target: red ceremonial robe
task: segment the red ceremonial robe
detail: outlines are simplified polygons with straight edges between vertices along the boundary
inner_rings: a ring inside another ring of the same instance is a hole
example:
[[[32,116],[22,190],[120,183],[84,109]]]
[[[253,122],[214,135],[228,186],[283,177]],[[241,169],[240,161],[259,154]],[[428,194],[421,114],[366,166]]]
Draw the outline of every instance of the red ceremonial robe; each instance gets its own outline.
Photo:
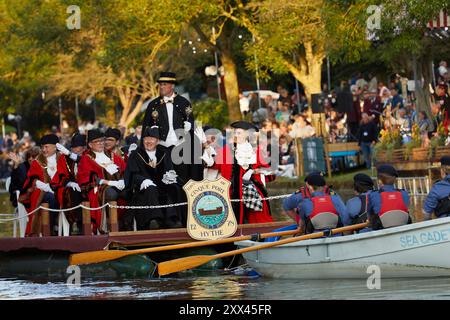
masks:
[[[59,156],[57,163],[57,171],[50,183],[51,187],[55,192],[60,208],[70,208],[79,204],[75,203],[71,200],[69,188],[66,187],[67,183],[72,182],[76,182],[76,177],[75,168],[76,162],[66,155]],[[74,223],[76,218],[72,211],[66,212],[66,216],[70,224]]]
[[[225,145],[218,153],[215,158],[217,160],[211,168],[219,170],[222,176],[233,183],[232,170],[233,172],[233,156],[229,145]],[[247,210],[248,213],[246,217],[248,223],[255,223],[272,222],[273,220],[270,214],[270,208],[268,202],[263,200],[263,207],[262,211]],[[253,181],[258,192],[262,198],[266,197],[262,190],[264,187],[259,174],[252,174],[251,181]],[[256,163],[250,166],[253,169],[271,167],[263,161],[259,147],[257,149],[257,156]],[[238,224],[244,224],[244,204],[242,200],[239,204],[239,212],[235,212],[235,214],[238,218]],[[246,170],[239,166],[239,199],[242,199],[242,188],[243,182],[242,178],[246,171]],[[232,187],[230,187],[230,197],[232,200]]]
[[[45,183],[50,183],[50,177],[47,172],[47,161],[45,156],[41,152],[35,160],[31,162],[30,168],[27,174],[27,178],[24,184],[23,188],[24,192],[20,195],[19,200],[25,207],[28,213],[32,211],[39,207],[44,197],[45,193],[36,187],[36,180],[39,180]],[[32,223],[33,219],[35,215],[33,214],[28,216],[28,221],[25,234],[26,236],[30,235]],[[57,163],[61,156],[57,153]]]
[[[95,161],[95,154],[90,150],[86,150],[81,157],[78,166],[77,181],[84,195],[84,197],[89,199],[91,209],[93,208],[99,207],[105,203],[105,191],[108,186],[106,185],[97,185],[97,179],[114,180],[119,180],[123,179],[123,175],[125,168],[125,163],[121,157],[114,153],[112,154],[113,162],[119,167],[119,171],[112,175],[111,175]],[[93,231],[94,234],[101,225],[101,220],[102,214],[101,210],[90,210],[91,218],[93,221]],[[119,198],[118,205],[124,205],[124,201]]]
[[[76,176],[74,170],[75,165],[75,161],[64,155],[60,156],[57,162],[57,171],[50,183],[52,189],[56,191],[56,196],[60,205],[60,208],[63,208],[65,203],[64,200],[64,195],[67,190],[66,186],[68,182],[72,181],[75,182],[76,180]],[[66,203],[66,207],[69,207]]]

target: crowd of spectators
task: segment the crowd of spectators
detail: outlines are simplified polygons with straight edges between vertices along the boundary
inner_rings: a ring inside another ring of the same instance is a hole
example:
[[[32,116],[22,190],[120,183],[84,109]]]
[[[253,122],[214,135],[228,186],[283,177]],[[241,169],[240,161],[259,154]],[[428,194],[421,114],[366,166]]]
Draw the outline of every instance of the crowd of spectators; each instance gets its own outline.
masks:
[[[295,138],[304,139],[320,135],[312,125],[312,112],[325,113],[324,134],[329,143],[358,142],[368,169],[372,164],[371,158],[373,151],[373,146],[377,143],[381,130],[399,129],[403,144],[410,142],[412,138],[412,132],[415,125],[419,128],[424,147],[427,147],[431,138],[436,135],[439,125],[443,126],[447,135],[450,122],[450,92],[449,88],[450,78],[448,64],[443,60],[436,69],[433,84],[430,88],[431,102],[431,112],[425,112],[423,107],[418,109],[414,81],[395,73],[387,82],[379,81],[375,75],[370,73],[357,73],[349,79],[342,81],[339,87],[329,91],[326,84],[316,99],[316,106],[309,105],[305,96],[296,90],[291,93],[285,87],[277,86],[277,92],[261,91],[258,102],[258,93],[240,94],[240,106],[243,117],[252,122],[264,131],[269,132],[278,138],[280,149],[280,166],[278,175],[295,178],[298,173],[295,166],[296,162]]]

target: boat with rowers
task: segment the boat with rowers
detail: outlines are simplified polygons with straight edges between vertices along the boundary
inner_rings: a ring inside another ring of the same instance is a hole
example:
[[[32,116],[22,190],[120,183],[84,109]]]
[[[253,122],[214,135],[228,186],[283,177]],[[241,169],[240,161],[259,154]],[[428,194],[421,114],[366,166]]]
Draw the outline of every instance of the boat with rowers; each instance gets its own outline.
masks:
[[[380,268],[380,277],[385,278],[402,278],[450,276],[450,223],[450,217],[422,222],[386,229],[336,237],[314,239],[294,242],[260,250],[245,252],[243,256],[247,263],[259,273],[266,277],[292,279],[335,279],[366,278],[370,275],[369,266],[376,266]],[[260,245],[260,242],[247,240],[234,243],[240,248],[245,248]]]

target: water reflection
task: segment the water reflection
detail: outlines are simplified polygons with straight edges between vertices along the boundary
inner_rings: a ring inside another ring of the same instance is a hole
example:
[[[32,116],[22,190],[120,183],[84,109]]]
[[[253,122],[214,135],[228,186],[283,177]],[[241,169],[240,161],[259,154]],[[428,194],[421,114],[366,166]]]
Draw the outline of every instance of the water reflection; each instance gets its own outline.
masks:
[[[221,300],[228,299],[251,300],[291,300],[332,299],[450,299],[450,278],[420,279],[381,279],[381,290],[371,290],[367,288],[365,279],[357,280],[282,280],[262,278],[251,278],[220,274],[199,278],[176,278],[145,280],[135,280],[106,282],[102,281],[84,283],[79,287],[71,287],[63,283],[42,283],[12,279],[0,279],[0,299],[92,299],[96,300],[111,299],[148,299],[152,300],[169,299],[206,299]]]

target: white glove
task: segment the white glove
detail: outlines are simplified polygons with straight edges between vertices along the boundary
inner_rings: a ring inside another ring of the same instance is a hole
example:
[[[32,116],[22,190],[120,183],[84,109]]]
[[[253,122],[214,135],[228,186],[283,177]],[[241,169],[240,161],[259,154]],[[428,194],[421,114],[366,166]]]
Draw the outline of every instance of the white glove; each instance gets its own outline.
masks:
[[[116,174],[114,173],[118,172],[118,167],[117,165],[112,163],[112,164],[107,165],[105,168],[106,171],[111,175]]]
[[[79,186],[76,182],[70,182],[68,183],[67,183],[66,187],[70,187],[75,191],[81,192],[81,188]]]
[[[177,174],[176,173],[174,170],[169,170],[171,171],[166,172],[163,176],[162,182],[166,184],[169,184],[176,183]]]
[[[190,131],[192,127],[191,123],[187,121],[185,121],[184,124],[184,130],[186,133]]]
[[[116,187],[117,189],[122,190],[125,188],[124,180],[110,180],[106,183],[110,186]]]
[[[59,143],[57,143],[56,146],[57,150],[63,154],[68,156],[69,154],[70,156],[70,151],[61,144]]]
[[[253,169],[249,169],[243,176],[243,181],[250,181],[250,179],[254,171]]]
[[[214,163],[214,161],[213,157],[209,154],[207,150],[205,149],[201,158],[203,160],[204,160],[207,166],[207,167],[211,167]]]
[[[201,142],[202,144],[207,142],[206,136],[202,128],[200,127],[196,127],[194,131],[194,133]]]
[[[43,183],[42,181],[38,180],[36,182],[36,187],[41,190],[45,192],[47,192],[54,193],[52,189],[51,189],[49,184],[47,183]]]
[[[137,144],[133,143],[131,144],[130,145],[128,151],[128,156],[130,156],[131,152],[137,149]]]
[[[124,180],[118,180],[117,183],[116,188],[120,190],[121,192],[125,187]]]
[[[145,179],[142,183],[140,187],[140,190],[146,189],[150,186],[156,186],[152,180],[150,179]]]
[[[77,161],[78,159],[78,155],[72,152],[71,152],[69,157],[74,161]]]

